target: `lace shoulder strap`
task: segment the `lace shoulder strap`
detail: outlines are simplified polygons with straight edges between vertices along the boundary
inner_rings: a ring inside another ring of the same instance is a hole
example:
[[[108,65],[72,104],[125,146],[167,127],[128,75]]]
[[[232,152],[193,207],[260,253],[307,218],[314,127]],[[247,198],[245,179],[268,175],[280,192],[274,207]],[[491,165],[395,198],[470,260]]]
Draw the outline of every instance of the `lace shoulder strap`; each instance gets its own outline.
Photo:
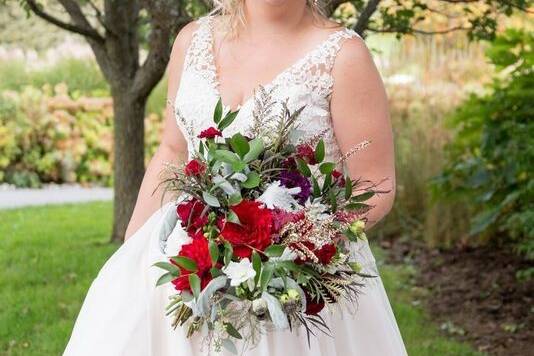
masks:
[[[307,55],[298,63],[288,71],[287,75],[284,79],[288,81],[305,85],[315,92],[326,97],[331,93],[333,86],[332,70],[338,53],[342,47],[345,40],[353,38],[362,38],[353,30],[344,28],[329,35],[327,39],[319,45]]]
[[[189,47],[186,52],[184,62],[184,70],[193,70],[208,80],[209,82],[214,83],[216,79],[215,76],[216,71],[214,70],[213,63],[213,55],[212,48],[213,44],[212,35],[212,15],[206,15],[196,20],[198,26],[193,33]]]

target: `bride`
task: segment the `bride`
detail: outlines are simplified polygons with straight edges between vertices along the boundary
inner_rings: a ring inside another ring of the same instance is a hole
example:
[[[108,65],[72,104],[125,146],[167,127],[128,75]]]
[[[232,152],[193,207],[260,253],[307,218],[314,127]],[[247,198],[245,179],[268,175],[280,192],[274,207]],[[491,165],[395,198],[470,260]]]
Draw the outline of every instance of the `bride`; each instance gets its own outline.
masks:
[[[240,109],[238,116],[226,132],[243,130],[251,123],[254,106],[254,89],[261,85],[270,91],[275,100],[287,100],[290,110],[306,105],[299,118],[302,135],[321,135],[329,148],[328,158],[336,160],[361,141],[370,140],[372,145],[347,159],[345,168],[352,177],[386,184],[390,192],[373,198],[374,207],[369,214],[369,227],[384,217],[391,208],[394,194],[394,166],[392,133],[388,116],[387,98],[380,78],[365,44],[354,31],[343,28],[321,15],[320,4],[318,0],[215,0],[216,11],[185,26],[175,41],[169,65],[168,103],[162,141],[146,172],[126,235],[126,241],[106,263],[90,287],[64,354],[70,356],[141,356],[208,355],[208,350],[201,344],[201,335],[187,338],[182,328],[172,329],[164,310],[173,291],[171,284],[155,288],[155,282],[161,273],[151,264],[165,259],[157,233],[166,210],[173,209],[171,201],[161,205],[161,194],[152,194],[160,179],[159,175],[165,162],[185,160],[188,152],[196,143],[198,133],[210,123],[215,104],[220,98],[227,108]],[[368,279],[354,314],[321,312],[331,330],[331,337],[318,333],[308,348],[306,332],[277,331],[264,335],[256,348],[248,351],[247,355],[326,355],[393,356],[406,355],[405,348],[380,278]],[[357,252],[366,272],[377,275],[375,260],[368,246],[365,242]]]

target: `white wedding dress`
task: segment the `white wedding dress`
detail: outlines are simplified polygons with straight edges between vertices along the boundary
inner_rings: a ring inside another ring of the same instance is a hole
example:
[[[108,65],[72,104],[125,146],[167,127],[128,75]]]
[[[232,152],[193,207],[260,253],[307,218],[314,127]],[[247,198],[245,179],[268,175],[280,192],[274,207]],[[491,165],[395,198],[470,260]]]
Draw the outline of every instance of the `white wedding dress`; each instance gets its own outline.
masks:
[[[141,228],[116,251],[103,267],[89,289],[64,354],[70,356],[188,356],[207,355],[208,351],[202,344],[202,336],[198,334],[187,339],[183,328],[172,329],[170,319],[164,315],[169,295],[174,293],[171,284],[155,288],[155,282],[162,272],[151,265],[155,262],[165,260],[165,254],[161,252],[158,234],[165,213],[174,207],[169,203],[153,214]],[[331,337],[317,332],[317,337],[311,337],[311,347],[307,343],[306,332],[277,331],[264,335],[258,346],[247,351],[245,355],[258,356],[305,355],[312,356],[401,356],[407,354],[386,294],[380,278],[368,279],[354,314],[336,312],[332,314],[325,308],[321,313],[331,329]],[[351,30],[341,30],[334,33],[265,86],[277,100],[287,99],[290,110],[307,104],[300,117],[301,139],[320,134],[329,148],[328,157],[333,160],[340,155],[330,122],[329,99],[334,83],[330,73],[337,53],[344,41],[359,36]],[[212,112],[219,97],[217,76],[212,54],[212,16],[200,18],[187,53],[175,104],[177,123],[189,142],[190,151],[195,146],[196,136],[201,130],[211,126]],[[227,135],[247,129],[251,123],[254,100],[249,98],[242,107],[234,123],[225,131]],[[367,273],[378,275],[374,258],[367,243],[362,243],[355,252]],[[231,355],[226,350],[223,355]]]

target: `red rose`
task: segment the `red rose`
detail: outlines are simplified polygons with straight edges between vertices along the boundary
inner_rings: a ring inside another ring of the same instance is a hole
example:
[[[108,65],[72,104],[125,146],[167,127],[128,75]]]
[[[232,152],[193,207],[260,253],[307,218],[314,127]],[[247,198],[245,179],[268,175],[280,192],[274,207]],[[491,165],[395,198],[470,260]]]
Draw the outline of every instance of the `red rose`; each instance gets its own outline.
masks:
[[[316,299],[312,299],[311,295],[308,293],[306,289],[303,289],[306,299],[306,308],[305,313],[308,315],[316,315],[324,308],[325,304],[324,300],[322,298]]]
[[[200,228],[201,228],[208,223],[208,218],[206,213],[203,214],[205,206],[202,202],[196,199],[192,199],[177,205],[177,214],[181,222],[182,226],[188,228],[188,232],[193,234]]]
[[[190,161],[189,161],[185,167],[184,171],[185,175],[190,176],[198,176],[205,172],[206,167],[203,163],[195,159],[194,159]]]
[[[344,187],[346,182],[345,183],[345,178],[342,173],[336,170],[333,170],[332,173],[332,177],[333,177],[335,181],[337,181],[339,186],[342,187]]]
[[[272,215],[270,210],[261,207],[260,203],[246,200],[244,200],[236,206],[231,207],[238,217],[242,225],[229,222],[225,222],[220,235],[226,240],[232,244],[233,250],[235,255],[241,258],[250,257],[252,253],[252,247],[262,251],[272,243],[271,236],[271,231],[273,223]]]
[[[222,132],[219,130],[213,127],[209,127],[208,129],[201,131],[201,133],[196,137],[201,138],[206,138],[211,139],[217,136],[221,137],[222,136]]]
[[[315,156],[314,150],[310,145],[306,144],[302,144],[297,146],[296,151],[297,149],[297,156],[303,160],[307,163],[312,165],[317,163]]]
[[[212,278],[210,271],[212,264],[208,246],[208,240],[203,236],[201,231],[193,236],[192,242],[182,246],[179,255],[186,257],[196,262],[197,268],[196,274],[200,277],[201,283],[201,289],[205,288]],[[191,272],[179,266],[181,272],[180,276],[173,280],[172,283],[177,291],[181,291],[186,290],[191,291],[189,280],[189,276]],[[172,258],[170,263],[177,265]]]

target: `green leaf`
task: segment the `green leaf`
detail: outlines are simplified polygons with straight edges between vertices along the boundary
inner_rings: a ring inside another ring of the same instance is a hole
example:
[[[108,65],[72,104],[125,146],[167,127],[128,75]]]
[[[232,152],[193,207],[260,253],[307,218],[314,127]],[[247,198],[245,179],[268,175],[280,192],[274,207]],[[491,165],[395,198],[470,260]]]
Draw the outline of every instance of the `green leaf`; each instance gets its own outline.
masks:
[[[268,262],[263,265],[263,268],[261,272],[260,281],[260,285],[261,291],[265,291],[269,282],[270,282],[274,271],[274,264]]]
[[[228,197],[228,203],[230,206],[234,206],[238,204],[242,201],[242,197],[241,194],[237,193],[233,194]]]
[[[358,236],[351,231],[350,229],[346,229],[343,233],[350,241],[357,242],[358,240]]]
[[[244,188],[251,189],[256,187],[259,186],[260,182],[260,175],[256,172],[252,171],[252,173],[251,171],[247,177],[247,180],[241,184]]]
[[[332,162],[323,162],[319,167],[320,172],[326,175],[331,174],[335,168],[335,164]]]
[[[352,179],[351,181],[350,177],[345,177],[345,200],[349,200],[351,198],[353,190]]]
[[[311,175],[311,171],[305,161],[299,158],[296,158],[297,167],[300,173],[307,177],[310,177]]]
[[[316,198],[321,196],[321,190],[317,180],[314,176],[311,177],[313,189],[313,196]]]
[[[217,124],[219,123],[222,117],[223,110],[222,99],[223,98],[219,98],[216,105],[213,116],[213,121]]]
[[[168,272],[164,274],[157,280],[156,285],[157,286],[159,286],[167,283],[171,281],[177,277],[175,276],[169,272]]]
[[[236,162],[240,162],[240,158],[234,153],[230,151],[221,149],[217,150],[215,150],[214,155],[213,153],[214,158],[223,162],[227,163],[232,164]]]
[[[211,267],[210,269],[210,273],[213,278],[215,278],[221,275],[223,275],[223,273],[220,269],[215,267]]]
[[[191,289],[196,300],[198,297],[200,293],[201,287],[201,283],[200,279],[198,275],[194,273],[190,273],[188,278]]]
[[[362,194],[357,195],[351,198],[350,201],[354,203],[366,201],[375,195],[375,192],[371,191],[369,191]]]
[[[261,271],[261,268],[262,264],[260,255],[256,252],[258,251],[253,251],[252,256],[252,261],[253,269],[254,269],[256,273],[254,281],[257,283],[259,279]]]
[[[245,162],[238,160],[240,161],[236,161],[231,164],[233,172],[240,172],[244,170],[247,166]]]
[[[204,148],[204,144],[201,140],[199,143],[199,152],[201,156],[204,156],[205,151]]]
[[[207,192],[203,191],[202,194],[203,199],[207,205],[214,207],[220,207],[220,204],[217,198],[211,194]]]
[[[330,187],[332,183],[332,176],[329,174],[325,176],[323,184],[323,193],[325,193]]]
[[[235,112],[230,112],[226,114],[226,115],[218,124],[218,129],[222,131],[223,130],[232,124],[232,123],[235,119],[239,111],[233,111]]]
[[[227,333],[231,336],[238,339],[242,339],[242,336],[232,324],[228,322],[224,322],[223,324]]]
[[[360,203],[350,203],[345,206],[345,209],[349,210],[353,210],[354,211],[359,210],[366,209],[370,207],[368,204]]]
[[[233,253],[233,249],[231,244],[227,241],[225,241],[224,244],[224,264],[227,265],[228,265],[232,258]]]
[[[237,153],[242,159],[245,155],[245,154],[249,152],[250,148],[250,146],[247,140],[242,134],[238,133],[235,133],[230,140],[230,144],[235,153]]]
[[[336,212],[337,208],[337,201],[335,193],[331,190],[329,192],[329,198],[331,206],[332,212]]]
[[[266,255],[269,257],[280,257],[282,254],[286,246],[273,244],[273,245],[268,246],[264,251],[265,255]]]
[[[161,268],[169,272],[175,276],[179,276],[180,274],[180,269],[176,266],[170,263],[164,262],[158,262],[153,265],[153,266]]]
[[[325,147],[323,139],[320,139],[316,146],[315,151],[315,160],[318,162],[316,163],[320,163],[324,160],[325,154]]]
[[[228,223],[229,222],[234,223],[240,225],[241,225],[241,223],[238,216],[233,210],[229,210],[226,217]]]
[[[258,158],[260,155],[264,150],[264,146],[263,142],[261,138],[255,138],[249,142],[249,150],[247,154],[243,157],[243,161],[247,163],[248,163]]]
[[[214,265],[217,263],[219,256],[219,249],[217,244],[214,240],[210,240],[209,243],[209,251],[212,262],[212,265]]]
[[[172,261],[173,260],[181,267],[187,270],[192,272],[196,272],[197,270],[197,265],[195,261],[187,257],[183,256],[175,256],[177,257],[172,257]]]

